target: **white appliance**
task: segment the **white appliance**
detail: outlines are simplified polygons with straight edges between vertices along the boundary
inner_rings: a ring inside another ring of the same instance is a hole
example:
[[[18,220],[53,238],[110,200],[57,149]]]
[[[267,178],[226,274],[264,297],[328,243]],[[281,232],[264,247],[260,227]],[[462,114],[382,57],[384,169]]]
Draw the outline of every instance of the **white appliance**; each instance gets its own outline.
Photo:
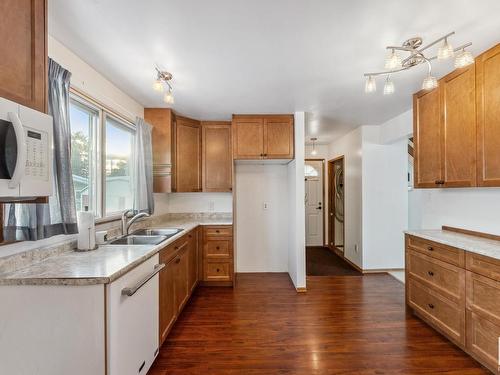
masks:
[[[48,115],[18,104],[0,97],[0,201],[7,201],[11,198],[19,200],[52,195],[53,188],[52,184],[53,142],[53,124],[52,117]]]
[[[165,265],[159,263],[159,255],[157,254],[140,265],[106,286],[107,322],[107,375],[146,375],[158,353],[159,339],[159,278],[158,274]]]

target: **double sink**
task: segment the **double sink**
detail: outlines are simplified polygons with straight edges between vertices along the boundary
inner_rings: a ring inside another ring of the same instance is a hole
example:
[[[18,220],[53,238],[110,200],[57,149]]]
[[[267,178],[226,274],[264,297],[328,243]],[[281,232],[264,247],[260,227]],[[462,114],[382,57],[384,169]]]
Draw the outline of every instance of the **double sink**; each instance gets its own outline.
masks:
[[[137,230],[131,234],[123,236],[108,243],[110,245],[157,245],[180,232],[184,229],[172,228],[156,228],[154,229],[141,229]]]

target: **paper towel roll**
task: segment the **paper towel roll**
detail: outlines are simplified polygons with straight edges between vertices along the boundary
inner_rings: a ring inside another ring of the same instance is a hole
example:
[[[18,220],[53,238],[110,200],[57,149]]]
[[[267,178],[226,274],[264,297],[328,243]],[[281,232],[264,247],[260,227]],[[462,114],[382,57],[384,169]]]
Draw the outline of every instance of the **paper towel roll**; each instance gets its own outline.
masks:
[[[92,250],[96,248],[95,241],[95,219],[93,211],[83,211],[78,213],[77,222],[78,220],[78,241],[77,248],[81,251],[85,251]]]

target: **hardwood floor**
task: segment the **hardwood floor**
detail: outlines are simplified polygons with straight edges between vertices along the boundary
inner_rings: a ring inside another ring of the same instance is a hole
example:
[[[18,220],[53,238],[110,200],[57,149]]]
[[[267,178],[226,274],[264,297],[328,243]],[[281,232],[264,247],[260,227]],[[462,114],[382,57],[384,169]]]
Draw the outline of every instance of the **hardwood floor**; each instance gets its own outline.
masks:
[[[404,285],[388,275],[308,277],[308,293],[296,294],[287,274],[238,274],[235,288],[199,287],[193,296],[161,349],[149,375],[183,374],[440,374],[488,374],[480,365],[418,319],[405,312],[404,299]]]
[[[362,273],[354,268],[342,258],[326,247],[322,246],[315,247],[306,247],[306,274],[309,276],[362,276]]]

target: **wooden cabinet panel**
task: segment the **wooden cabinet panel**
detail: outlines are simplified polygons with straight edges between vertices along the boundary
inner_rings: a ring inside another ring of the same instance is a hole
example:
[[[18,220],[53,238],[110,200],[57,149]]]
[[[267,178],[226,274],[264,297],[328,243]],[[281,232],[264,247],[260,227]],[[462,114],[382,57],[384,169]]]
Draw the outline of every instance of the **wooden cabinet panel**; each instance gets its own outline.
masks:
[[[441,244],[421,238],[409,235],[407,243],[408,247],[429,256],[440,260],[457,266],[463,268],[465,264],[465,253],[463,250],[455,248],[445,245]]]
[[[206,263],[204,279],[207,281],[231,281],[231,263],[229,262],[209,260]]]
[[[293,159],[294,155],[294,133],[293,116],[284,115],[286,116],[272,116],[264,118],[264,157],[268,159]]]
[[[495,281],[480,275],[467,271],[466,279],[467,281],[466,291],[467,297],[467,309],[488,320],[495,324],[500,326],[500,282]]]
[[[232,149],[231,126],[231,122],[202,122],[202,163],[203,191],[212,192],[232,191]]]
[[[153,168],[153,191],[156,193],[164,193],[171,192],[172,186],[172,124],[175,116],[171,109],[159,108],[144,108],[144,115],[145,121],[153,126],[152,134]]]
[[[411,307],[431,324],[461,346],[465,346],[465,309],[460,305],[455,303],[432,289],[427,287],[410,277],[407,281],[408,282],[407,297],[408,302]]]
[[[198,274],[198,262],[199,258],[198,251],[198,231],[193,229],[188,235],[188,269],[189,267],[188,274],[188,289],[190,293],[195,289],[199,279]]]
[[[441,114],[439,89],[435,89],[431,91],[421,91],[413,95],[413,108],[414,122],[413,126],[414,142],[414,185],[416,188],[439,187],[438,182],[443,180],[441,161],[441,133],[440,118]]]
[[[1,0],[0,5],[0,14],[2,14],[2,21],[0,25],[0,57],[0,96],[42,112],[46,112],[47,86],[47,0]]]
[[[188,254],[187,241],[186,243],[186,247],[180,250],[178,254],[174,260],[175,267],[174,278],[174,286],[175,304],[177,313],[179,314],[187,301],[189,297],[190,290],[188,290],[189,269]]]
[[[232,225],[226,225],[224,226],[207,226],[203,227],[203,282],[212,282],[231,285],[233,278],[233,248]]]
[[[469,352],[495,373],[499,373],[499,348],[500,326],[494,324],[485,319],[482,318],[473,312],[467,310],[467,342],[466,347]]]
[[[465,296],[465,270],[422,254],[413,250],[409,250],[407,260],[408,274],[415,279],[427,286],[433,288],[444,295],[448,298],[458,303],[463,303]]]
[[[232,255],[232,240],[224,239],[219,239],[215,240],[210,240],[205,242],[204,249],[204,256],[208,258],[230,258]]]
[[[233,133],[233,151],[234,159],[259,159],[263,157],[264,151],[264,121],[261,117],[247,116],[234,116],[232,129]]]
[[[492,279],[500,282],[500,260],[468,252],[466,255],[466,269],[475,273],[477,273]]]
[[[500,79],[500,44],[497,45],[476,58],[476,94],[477,116],[477,182],[478,186],[500,186]]]
[[[200,122],[187,118],[176,116],[174,123],[174,152],[173,175],[173,191],[178,192],[196,192],[201,191],[201,129]]]
[[[441,97],[442,123],[441,134],[442,176],[444,180],[444,187],[469,187],[476,186],[476,117],[475,94],[475,66],[472,65],[463,69],[456,70],[439,81],[440,85],[439,89]]]
[[[232,226],[208,226],[204,227],[204,236],[207,237],[215,237],[228,236],[232,236]]]
[[[170,260],[169,258],[167,249],[162,249],[159,254],[159,262],[166,264],[166,267],[161,270],[159,274],[159,345],[161,346],[165,340],[176,318],[177,312],[174,290],[175,276],[175,258]]]

